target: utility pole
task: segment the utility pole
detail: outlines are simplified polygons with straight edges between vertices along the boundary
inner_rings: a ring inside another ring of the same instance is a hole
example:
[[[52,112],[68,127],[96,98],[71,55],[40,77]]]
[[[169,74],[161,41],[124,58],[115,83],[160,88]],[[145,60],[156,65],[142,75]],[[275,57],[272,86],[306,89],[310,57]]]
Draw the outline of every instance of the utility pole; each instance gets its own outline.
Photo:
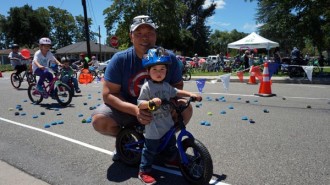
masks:
[[[82,0],[82,2],[84,13],[84,18],[85,28],[85,32],[87,47],[87,54],[88,58],[92,59],[91,58],[90,43],[89,28],[87,17],[86,2],[86,0]]]
[[[101,54],[101,40],[100,29],[100,25],[99,27],[99,31],[98,29],[99,33],[99,58],[100,56],[99,61],[100,61],[102,57]]]

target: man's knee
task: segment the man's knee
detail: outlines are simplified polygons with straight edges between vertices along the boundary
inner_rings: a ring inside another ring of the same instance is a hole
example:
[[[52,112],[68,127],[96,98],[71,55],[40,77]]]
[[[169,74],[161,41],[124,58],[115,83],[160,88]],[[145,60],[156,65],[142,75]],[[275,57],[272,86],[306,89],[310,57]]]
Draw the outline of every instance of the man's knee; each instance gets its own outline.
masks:
[[[116,136],[120,130],[120,128],[116,122],[111,118],[105,116],[105,115],[99,114],[95,114],[92,119],[92,123],[94,130],[104,135]]]

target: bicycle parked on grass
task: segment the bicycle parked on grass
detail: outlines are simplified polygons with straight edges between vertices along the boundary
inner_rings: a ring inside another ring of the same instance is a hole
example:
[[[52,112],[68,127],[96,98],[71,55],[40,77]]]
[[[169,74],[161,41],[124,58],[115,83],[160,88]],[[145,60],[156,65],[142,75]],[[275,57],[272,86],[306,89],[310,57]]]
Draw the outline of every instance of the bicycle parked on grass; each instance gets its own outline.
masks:
[[[42,86],[45,92],[41,92],[37,90],[37,84],[35,83],[30,84],[28,90],[28,94],[29,98],[34,104],[38,104],[41,103],[44,98],[46,99],[49,97],[56,99],[58,103],[62,106],[66,106],[70,104],[73,96],[71,88],[66,84],[62,82],[59,78],[60,74],[61,73],[57,71],[53,71],[55,76],[51,82],[47,82],[47,80],[45,80],[45,82]]]
[[[17,89],[21,86],[22,82],[25,80],[27,81],[29,85],[33,83],[36,83],[36,77],[29,68],[28,66],[27,68],[23,73],[23,75],[19,74],[15,74],[17,73],[15,72],[12,73],[10,78],[12,86]]]
[[[169,101],[163,100],[162,101],[163,104],[169,104],[173,108],[174,108],[178,115],[178,122],[161,138],[162,142],[157,150],[160,152],[164,150],[171,137],[178,131],[179,131],[177,139],[177,145],[181,162],[179,166],[183,176],[189,183],[201,185],[202,184],[208,184],[213,174],[213,165],[211,157],[206,147],[189,132],[187,131],[181,114],[190,104],[190,103],[195,101],[195,98],[190,98],[185,105],[181,105],[177,106],[173,103]],[[139,124],[135,126],[124,128],[120,131],[116,139],[116,150],[121,157],[121,159],[125,164],[130,165],[139,165],[141,158],[141,154],[144,143],[143,126]]]

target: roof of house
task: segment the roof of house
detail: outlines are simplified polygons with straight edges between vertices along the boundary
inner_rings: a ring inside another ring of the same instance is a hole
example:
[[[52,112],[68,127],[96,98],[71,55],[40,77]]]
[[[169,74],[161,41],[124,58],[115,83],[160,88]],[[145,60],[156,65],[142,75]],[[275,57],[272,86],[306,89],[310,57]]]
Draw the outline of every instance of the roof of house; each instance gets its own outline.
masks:
[[[87,46],[86,41],[81,41],[83,42],[78,42],[64,47],[56,50],[56,54],[73,54],[86,53],[87,51]],[[108,46],[90,41],[90,47],[91,53],[96,53],[100,52],[100,44],[101,46],[101,52],[104,53],[115,53],[119,51],[119,50]]]

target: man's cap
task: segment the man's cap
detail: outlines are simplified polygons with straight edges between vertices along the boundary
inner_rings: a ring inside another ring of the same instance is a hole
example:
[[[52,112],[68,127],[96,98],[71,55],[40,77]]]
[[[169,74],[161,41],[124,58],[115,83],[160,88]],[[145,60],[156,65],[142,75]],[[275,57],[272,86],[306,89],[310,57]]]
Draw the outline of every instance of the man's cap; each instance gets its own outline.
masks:
[[[136,30],[139,26],[144,25],[148,25],[155,29],[157,28],[157,27],[150,17],[146,15],[141,15],[137,16],[133,18],[133,22],[130,27],[130,32],[132,32]]]

